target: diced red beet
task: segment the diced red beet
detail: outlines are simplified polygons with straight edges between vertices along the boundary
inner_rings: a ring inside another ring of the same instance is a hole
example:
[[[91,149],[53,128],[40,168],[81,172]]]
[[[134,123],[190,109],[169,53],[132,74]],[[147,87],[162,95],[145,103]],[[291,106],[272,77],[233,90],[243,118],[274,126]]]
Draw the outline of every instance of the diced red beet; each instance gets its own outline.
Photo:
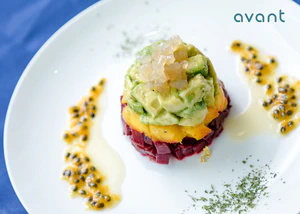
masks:
[[[144,149],[147,154],[150,155],[155,156],[157,154],[156,150],[154,146],[145,144],[145,145]]]
[[[206,145],[207,143],[207,141],[203,140],[201,141],[196,142],[193,146],[193,149],[195,153],[200,153]]]
[[[139,147],[144,147],[144,134],[137,131],[133,129],[131,129],[132,135],[132,139],[136,145],[141,146]]]
[[[154,142],[154,144],[156,148],[157,154],[170,154],[171,152],[170,147],[169,149],[168,143],[158,142]]]
[[[173,156],[177,158],[178,160],[182,160],[184,157],[184,155],[182,153],[182,149],[178,146],[174,147],[170,147],[172,148],[172,152]]]
[[[168,153],[170,154],[157,154],[156,158],[156,162],[162,164],[168,164],[169,163],[170,155],[172,154]]]
[[[149,145],[153,145],[153,143],[152,139],[145,135],[144,136],[144,143],[145,143]]]
[[[209,128],[213,130],[210,134],[199,140],[187,137],[183,139],[182,143],[175,143],[159,142],[155,142],[150,138],[139,132],[133,129],[127,124],[126,124],[122,117],[123,130],[124,134],[129,136],[135,149],[139,152],[144,156],[148,156],[152,161],[162,164],[168,164],[171,155],[180,160],[184,159],[184,158],[193,154],[201,152],[205,146],[209,146],[216,137],[218,137],[223,130],[223,125],[224,119],[228,116],[230,108],[231,108],[229,95],[222,84],[225,96],[228,100],[228,104],[227,109],[222,112],[219,112],[219,116],[212,121],[208,126]],[[122,111],[126,104],[122,104],[121,109]]]
[[[192,143],[188,143],[184,145],[182,145],[180,146],[182,151],[183,156],[189,156],[193,154],[194,154],[193,145]]]

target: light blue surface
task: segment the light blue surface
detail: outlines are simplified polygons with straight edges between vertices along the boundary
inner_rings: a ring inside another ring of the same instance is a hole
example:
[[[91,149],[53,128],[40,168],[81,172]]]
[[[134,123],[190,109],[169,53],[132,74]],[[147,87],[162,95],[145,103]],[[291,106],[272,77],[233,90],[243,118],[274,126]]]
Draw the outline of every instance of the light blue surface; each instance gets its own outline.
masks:
[[[5,117],[10,98],[19,78],[26,66],[37,51],[50,36],[69,20],[81,11],[98,1],[96,0],[2,0],[0,3],[0,137],[1,141],[0,152],[0,214],[20,214],[27,213],[19,201],[10,183],[5,166],[3,150],[3,132]]]

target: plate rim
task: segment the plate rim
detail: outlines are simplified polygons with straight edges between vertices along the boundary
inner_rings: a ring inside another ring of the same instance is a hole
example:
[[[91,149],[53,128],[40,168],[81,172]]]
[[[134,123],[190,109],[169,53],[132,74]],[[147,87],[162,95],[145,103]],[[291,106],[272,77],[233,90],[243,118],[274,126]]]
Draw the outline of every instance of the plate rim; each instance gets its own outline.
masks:
[[[10,117],[12,110],[14,104],[19,90],[27,75],[30,71],[33,65],[44,51],[66,30],[75,24],[81,19],[89,14],[93,11],[107,3],[113,0],[101,0],[91,5],[74,16],[70,19],[52,34],[46,41],[38,50],[31,59],[23,71],[17,82],[10,99],[5,117],[3,133],[3,145],[4,161],[6,168],[9,180],[17,197],[26,211],[29,212],[29,207],[25,204],[23,199],[18,189],[13,176],[12,175],[11,168],[9,162],[9,153],[7,148],[8,142],[8,129],[10,121]]]

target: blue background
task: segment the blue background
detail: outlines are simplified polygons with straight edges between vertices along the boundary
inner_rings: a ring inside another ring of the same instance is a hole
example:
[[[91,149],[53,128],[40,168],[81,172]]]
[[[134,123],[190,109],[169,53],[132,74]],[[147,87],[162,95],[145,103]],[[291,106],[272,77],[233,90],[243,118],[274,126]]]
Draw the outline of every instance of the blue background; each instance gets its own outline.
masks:
[[[96,0],[7,0],[0,3],[0,143],[0,185],[1,189],[0,194],[0,214],[20,214],[27,213],[19,201],[10,183],[5,166],[3,151],[3,130],[6,112],[11,95],[16,84],[23,71],[30,60],[47,39],[65,23],[81,11],[98,1]],[[299,5],[300,0],[295,0]]]
[[[26,66],[37,51],[50,36],[69,20],[83,10],[98,0],[2,0],[0,4],[0,140],[0,185],[1,189],[0,194],[0,214],[20,214],[27,213],[19,201],[10,183],[5,166],[3,151],[3,130],[6,112],[11,95],[18,80]]]

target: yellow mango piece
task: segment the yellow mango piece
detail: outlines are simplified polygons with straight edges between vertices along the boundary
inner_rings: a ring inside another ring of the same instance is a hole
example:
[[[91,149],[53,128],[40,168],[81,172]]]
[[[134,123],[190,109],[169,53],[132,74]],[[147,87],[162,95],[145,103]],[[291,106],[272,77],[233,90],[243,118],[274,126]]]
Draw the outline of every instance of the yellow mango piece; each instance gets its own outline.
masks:
[[[135,113],[132,111],[130,109],[127,105],[123,110],[122,113],[123,118],[128,125],[137,131],[142,132],[140,133],[144,133],[149,137],[151,137],[152,136],[147,134],[150,134],[149,127],[149,126],[142,123],[141,123],[140,119],[140,115]]]
[[[181,142],[184,137],[186,137],[186,133],[182,130],[182,127],[178,125],[164,126],[149,125],[149,127],[151,134],[153,140],[158,141],[173,143],[177,142]]]
[[[126,100],[126,95],[124,91],[123,96],[121,102],[122,104],[126,104],[127,103]]]
[[[212,130],[208,128],[208,127],[203,124],[200,124],[200,125],[193,127],[183,127],[183,128],[186,133],[188,137],[195,138],[196,140],[200,140],[201,139],[210,133]]]
[[[203,123],[206,125],[207,125],[213,120],[219,116],[218,109],[216,108],[208,108],[208,113],[205,118]]]
[[[220,111],[224,111],[226,108],[228,104],[228,101],[224,94],[224,92],[221,86],[219,86],[219,93],[216,95],[215,100],[215,107],[220,113]]]

